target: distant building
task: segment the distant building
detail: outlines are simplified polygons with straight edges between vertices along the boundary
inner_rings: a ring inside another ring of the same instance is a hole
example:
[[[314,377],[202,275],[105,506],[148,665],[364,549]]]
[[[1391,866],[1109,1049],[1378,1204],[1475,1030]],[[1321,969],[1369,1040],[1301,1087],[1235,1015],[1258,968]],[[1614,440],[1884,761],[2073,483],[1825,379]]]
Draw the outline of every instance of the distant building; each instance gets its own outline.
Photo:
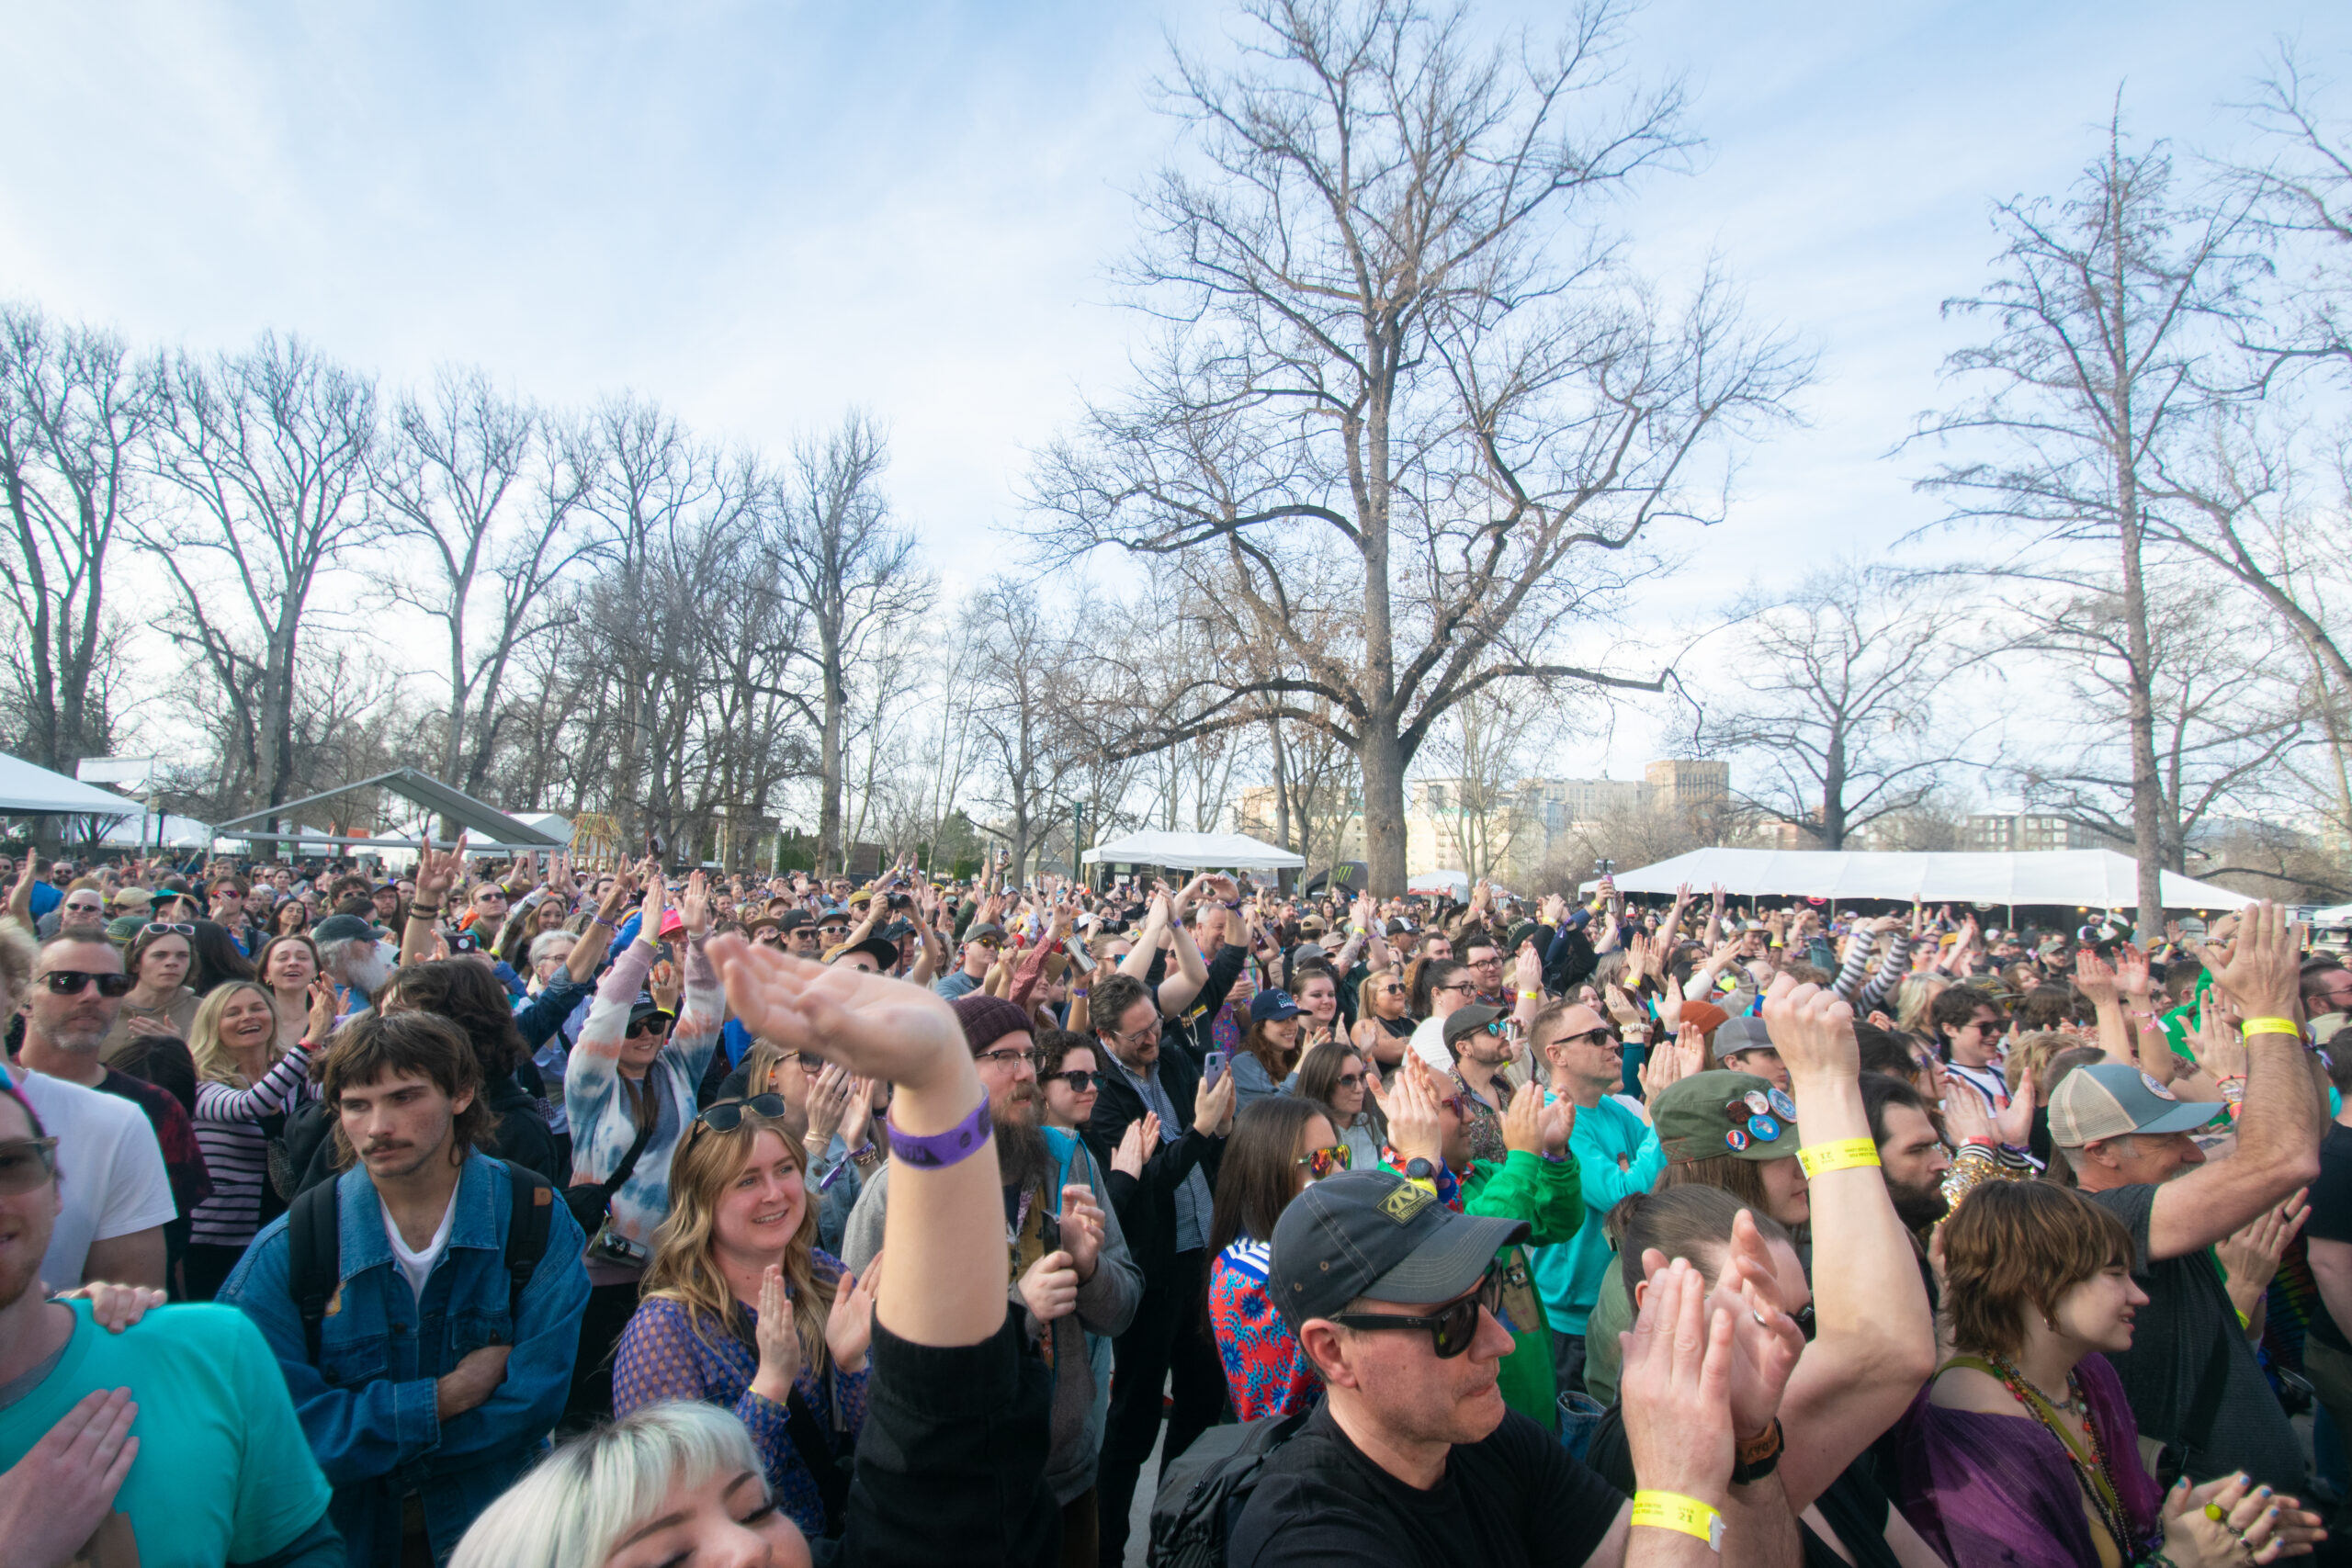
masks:
[[[1729,768],[1728,761],[1685,759],[1653,761],[1645,766],[1644,782],[1651,796],[1645,804],[1652,809],[1700,810],[1722,806],[1730,800]]]
[[[1977,814],[1968,817],[1962,840],[1965,850],[1975,852],[2028,852],[2097,848],[2100,840],[2090,829],[2060,815],[2024,813],[2011,815]]]

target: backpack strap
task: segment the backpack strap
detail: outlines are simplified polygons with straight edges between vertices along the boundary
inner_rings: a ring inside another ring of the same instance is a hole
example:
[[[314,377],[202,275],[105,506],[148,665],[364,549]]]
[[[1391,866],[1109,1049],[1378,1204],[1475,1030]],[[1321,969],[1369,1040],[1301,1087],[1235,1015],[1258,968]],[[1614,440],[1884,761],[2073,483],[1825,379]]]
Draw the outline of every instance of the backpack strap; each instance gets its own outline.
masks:
[[[549,1235],[554,1192],[548,1182],[537,1172],[512,1160],[503,1161],[509,1174],[512,1208],[504,1254],[510,1282],[510,1323],[519,1323],[522,1301],[546,1249]]]
[[[315,1364],[320,1352],[322,1325],[329,1302],[340,1285],[338,1182],[331,1180],[301,1190],[288,1206],[288,1290],[301,1317],[307,1361]]]

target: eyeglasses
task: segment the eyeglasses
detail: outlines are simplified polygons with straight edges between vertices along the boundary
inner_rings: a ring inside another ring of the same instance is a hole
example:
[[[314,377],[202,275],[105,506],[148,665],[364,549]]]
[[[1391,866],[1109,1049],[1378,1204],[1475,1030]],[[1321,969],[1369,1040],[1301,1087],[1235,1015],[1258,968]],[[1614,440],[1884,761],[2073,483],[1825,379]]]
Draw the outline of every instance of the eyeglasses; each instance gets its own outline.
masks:
[[[1080,1095],[1094,1091],[1099,1086],[1101,1075],[1092,1071],[1073,1069],[1053,1075],[1046,1082],[1060,1082],[1066,1084],[1072,1093]]]
[[[730,1132],[740,1126],[746,1113],[771,1120],[784,1117],[787,1105],[781,1096],[770,1092],[746,1098],[718,1101],[703,1110],[695,1120],[719,1133]]]
[[[144,925],[141,930],[141,935],[176,934],[186,937],[192,937],[196,929],[194,924],[189,922],[172,922],[154,920]]]
[[[1369,1313],[1335,1314],[1329,1322],[1359,1331],[1428,1331],[1437,1358],[1453,1359],[1466,1352],[1476,1338],[1482,1309],[1501,1317],[1503,1281],[1498,1271],[1490,1267],[1476,1290],[1427,1315],[1396,1315]]]
[[[68,911],[81,913],[98,913],[103,911],[104,906],[101,902],[80,901],[68,903],[63,906]]]
[[[1364,1075],[1361,1073],[1340,1075],[1336,1081],[1339,1087],[1346,1089],[1360,1089],[1363,1082]]]
[[[1404,996],[1408,994],[1408,987],[1400,984],[1393,984],[1381,987],[1381,993],[1389,996]]]
[[[44,977],[51,993],[67,996],[79,995],[93,980],[96,983],[99,995],[106,998],[119,998],[128,993],[134,983],[133,976],[119,973],[111,974],[69,970],[51,970]]]
[[[1025,1062],[1035,1066],[1040,1054],[1033,1048],[1028,1050],[998,1050],[978,1055],[974,1059],[977,1064],[987,1064],[1008,1071]]]
[[[0,1196],[15,1196],[36,1190],[54,1178],[54,1153],[58,1140],[52,1137],[0,1141]]]
[[[1312,1149],[1295,1158],[1294,1164],[1307,1168],[1310,1180],[1318,1181],[1337,1172],[1351,1168],[1351,1150],[1345,1145],[1332,1145]]]
[[[1431,987],[1432,992],[1457,990],[1469,991],[1475,987],[1468,982],[1454,982]]]
[[[1114,1031],[1108,1032],[1112,1037],[1124,1044],[1132,1046],[1158,1037],[1161,1032],[1161,1021],[1156,1018],[1148,1024],[1133,1032],[1122,1032]]]

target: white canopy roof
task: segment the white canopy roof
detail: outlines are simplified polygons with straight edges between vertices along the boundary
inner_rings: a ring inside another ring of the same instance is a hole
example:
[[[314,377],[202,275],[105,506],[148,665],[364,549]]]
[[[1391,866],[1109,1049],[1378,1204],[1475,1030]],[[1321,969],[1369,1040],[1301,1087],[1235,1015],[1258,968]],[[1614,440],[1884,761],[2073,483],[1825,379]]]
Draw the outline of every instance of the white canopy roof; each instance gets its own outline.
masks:
[[[138,815],[141,807],[135,802],[12,756],[0,754],[0,814],[85,814],[114,818]]]
[[[1466,901],[1471,891],[1471,880],[1464,871],[1442,868],[1416,874],[1408,878],[1406,889],[1408,895],[1442,895]]]
[[[1701,896],[1718,884],[1734,895],[1989,904],[2002,906],[2068,906],[2105,910],[2132,907],[2137,900],[2135,861],[2109,849],[1995,853],[1793,852],[1710,848],[1693,852],[1614,877],[1621,891],[1669,897],[1685,883]],[[2221,887],[2165,871],[2159,886],[2165,908],[2233,910],[2254,900]]]
[[[1082,853],[1081,862],[1090,864],[1107,863],[1166,866],[1193,869],[1210,868],[1257,871],[1305,867],[1304,857],[1238,833],[1199,833],[1148,830],[1099,845]]]
[[[209,848],[214,846],[214,829],[198,819],[172,814],[153,815],[141,812],[119,820],[103,837],[103,843],[109,848],[153,847],[178,848]]]

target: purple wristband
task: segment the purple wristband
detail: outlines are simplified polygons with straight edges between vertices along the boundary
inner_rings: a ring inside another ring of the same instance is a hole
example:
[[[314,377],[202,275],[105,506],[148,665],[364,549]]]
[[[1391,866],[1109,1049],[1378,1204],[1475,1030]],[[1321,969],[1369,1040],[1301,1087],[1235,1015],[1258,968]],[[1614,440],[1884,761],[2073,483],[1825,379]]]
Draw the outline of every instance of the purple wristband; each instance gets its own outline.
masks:
[[[972,1113],[944,1133],[921,1136],[903,1132],[892,1119],[886,1117],[891,1156],[916,1167],[933,1169],[947,1168],[972,1156],[987,1145],[991,1129],[989,1100],[984,1089],[982,1100]]]

